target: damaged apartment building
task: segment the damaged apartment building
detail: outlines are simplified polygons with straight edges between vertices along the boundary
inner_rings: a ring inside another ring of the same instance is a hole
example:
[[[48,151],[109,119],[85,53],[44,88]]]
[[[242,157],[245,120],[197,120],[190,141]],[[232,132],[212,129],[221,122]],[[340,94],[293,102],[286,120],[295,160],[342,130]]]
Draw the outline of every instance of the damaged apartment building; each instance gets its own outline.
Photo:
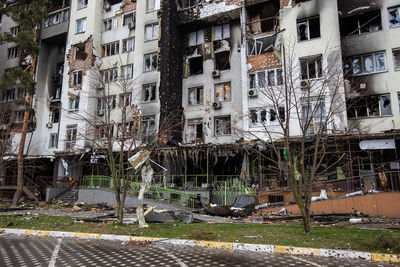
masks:
[[[340,136],[340,148],[345,154],[346,164],[337,166],[319,181],[319,187],[330,188],[337,196],[366,188],[367,180],[370,189],[400,191],[399,137],[400,121],[400,3],[395,0],[324,1],[320,0],[174,0],[118,1],[66,0],[42,23],[40,34],[40,53],[36,77],[37,89],[33,104],[32,127],[27,139],[26,157],[32,166],[27,177],[40,188],[51,186],[68,186],[66,174],[83,185],[84,181],[108,175],[101,152],[97,150],[95,143],[104,142],[106,135],[119,135],[119,124],[129,124],[139,132],[141,141],[149,145],[160,143],[152,148],[152,158],[167,168],[168,172],[156,169],[155,181],[173,188],[199,192],[218,193],[221,187],[232,189],[239,183],[251,189],[265,192],[266,202],[292,202],[287,181],[257,150],[267,152],[261,143],[279,140],[279,124],[286,115],[285,105],[276,104],[263,92],[265,88],[282,88],[294,72],[298,76],[293,86],[301,90],[322,79],[331,63],[340,72],[337,77],[338,101],[347,105],[330,120],[327,133]],[[0,47],[0,74],[18,65],[18,49],[9,44]],[[0,187],[15,184],[15,170],[11,168],[2,173]],[[122,119],[121,108],[136,106],[139,115],[130,120]],[[301,119],[291,119],[291,136],[294,140],[300,136]],[[1,92],[3,103],[13,103],[18,93],[11,90]],[[17,25],[3,15],[1,31],[12,31]],[[10,152],[18,145],[18,130],[7,134],[11,141]],[[166,133],[164,127],[172,113],[176,120]],[[310,125],[309,135],[320,127],[316,121]],[[18,126],[18,106],[12,118]],[[7,157],[8,162],[16,161],[12,151]],[[120,77],[130,82],[118,86]],[[330,107],[316,106],[322,113]],[[382,183],[382,172],[387,183]]]

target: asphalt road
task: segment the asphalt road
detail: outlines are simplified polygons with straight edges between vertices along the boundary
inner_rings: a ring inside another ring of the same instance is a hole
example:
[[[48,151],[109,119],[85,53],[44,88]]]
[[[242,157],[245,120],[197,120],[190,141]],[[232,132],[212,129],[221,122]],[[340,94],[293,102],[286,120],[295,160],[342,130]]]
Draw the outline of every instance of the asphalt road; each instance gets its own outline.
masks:
[[[83,240],[64,238],[59,238],[28,236],[17,236],[9,235],[0,237],[0,266],[117,266],[175,266],[179,267],[194,266],[253,266],[277,266],[281,267],[292,266],[381,266],[391,266],[387,264],[376,264],[369,262],[318,257],[308,257],[277,254],[242,253],[213,249],[194,247],[164,246],[166,245],[132,242],[112,242],[96,240]]]

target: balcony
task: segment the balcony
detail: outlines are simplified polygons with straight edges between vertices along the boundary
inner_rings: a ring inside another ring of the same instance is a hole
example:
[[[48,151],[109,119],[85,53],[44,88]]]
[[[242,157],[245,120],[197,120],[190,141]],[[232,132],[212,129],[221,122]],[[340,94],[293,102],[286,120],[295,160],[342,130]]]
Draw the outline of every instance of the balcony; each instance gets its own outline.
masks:
[[[41,35],[41,39],[45,39],[53,37],[62,34],[67,33],[68,31],[70,13],[70,9],[71,8],[67,7],[50,13],[49,14],[48,18],[44,20],[41,26],[42,28]]]

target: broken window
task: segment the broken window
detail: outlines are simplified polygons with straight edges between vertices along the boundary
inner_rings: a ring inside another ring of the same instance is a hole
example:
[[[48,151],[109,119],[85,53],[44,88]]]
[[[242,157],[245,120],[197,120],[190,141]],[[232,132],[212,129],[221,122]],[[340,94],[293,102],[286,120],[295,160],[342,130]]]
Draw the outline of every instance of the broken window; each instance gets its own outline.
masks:
[[[56,133],[52,133],[51,135],[50,133],[49,140],[49,148],[57,148],[58,142],[58,134]]]
[[[375,11],[369,12],[362,14],[353,16],[343,17],[339,18],[341,36],[344,37],[351,35],[356,35],[364,33],[373,32],[378,31],[382,29],[381,18],[381,14],[379,9]]]
[[[143,89],[142,100],[144,103],[152,102],[156,101],[156,88],[157,84],[156,83],[153,83],[149,84],[143,85]]]
[[[56,107],[51,107],[50,112],[51,110],[51,117],[50,119],[51,123],[58,123],[59,121],[60,114],[60,110],[57,105]]]
[[[78,0],[78,9],[79,9],[87,7],[88,3],[88,0]]]
[[[394,7],[388,8],[388,12],[389,24],[390,28],[396,27],[400,26],[400,6],[396,6],[398,7]]]
[[[10,30],[11,35],[14,37],[16,37],[17,36],[19,31],[19,27],[11,27]]]
[[[104,83],[108,83],[114,81],[116,81],[118,77],[118,70],[116,67],[111,69],[101,71],[102,78]]]
[[[189,88],[188,91],[188,104],[189,106],[196,105],[202,105],[203,103],[203,87],[196,87],[194,88]]]
[[[392,51],[394,63],[394,69],[396,70],[400,70],[400,48],[398,48]]]
[[[179,9],[181,9],[193,7],[202,3],[202,0],[178,0],[178,5]]]
[[[104,31],[114,30],[114,29],[118,28],[118,17],[114,17],[114,18],[107,19],[103,21],[104,27]]]
[[[160,0],[147,0],[147,12],[150,12],[155,11],[160,9]]]
[[[357,99],[348,99],[346,104],[347,106],[347,114],[349,118],[375,117],[392,115],[390,95],[388,94],[386,95],[361,97]]]
[[[66,149],[70,149],[74,148],[75,144],[76,144],[77,134],[77,125],[67,125],[66,141],[65,146]]]
[[[69,97],[69,104],[68,108],[69,112],[78,112],[79,110],[79,97]]]
[[[156,52],[154,53],[144,55],[144,72],[151,71],[157,70],[158,62],[158,53]]]
[[[119,53],[119,41],[115,41],[117,42],[110,43],[102,46],[102,57],[104,57],[116,55]]]
[[[125,14],[123,17],[123,26],[128,26],[130,28],[134,28],[135,26],[135,13],[128,13],[130,14]]]
[[[134,49],[134,45],[135,39],[133,36],[132,38],[124,39],[123,42],[123,47],[122,51],[123,53],[131,51],[135,50]]]
[[[224,51],[216,53],[215,54],[215,69],[218,70],[225,70],[230,69],[230,60],[229,62],[230,55],[230,51]]]
[[[189,63],[189,75],[195,75],[202,74],[203,72],[203,62],[202,57],[193,57],[188,59]]]
[[[358,74],[366,74],[378,72],[385,71],[387,70],[386,63],[386,56],[384,51],[382,52],[378,52],[359,56],[355,56],[351,58],[352,66],[352,70],[353,74],[357,75]]]
[[[154,115],[152,116],[144,116],[142,117],[141,126],[142,142],[147,143],[149,143],[154,142],[156,130],[155,116]]]
[[[215,101],[230,101],[231,99],[231,86],[230,82],[225,82],[227,83],[223,83],[217,84],[215,86]]]
[[[276,39],[276,35],[272,35],[274,36],[264,36],[257,38],[247,40],[247,48],[248,56],[251,56],[263,54],[269,52],[273,52]]]
[[[74,60],[86,60],[87,56],[87,54],[85,50],[85,45],[83,42],[82,44],[78,44],[74,46]]]
[[[116,96],[114,95],[110,95],[112,96],[102,97],[97,99],[97,111],[102,111],[115,109],[116,107]]]
[[[145,26],[145,41],[155,40],[158,39],[159,33],[159,27],[158,23],[153,23],[155,24],[150,24]]]
[[[228,135],[232,134],[231,133],[231,120],[230,116],[225,116],[221,117],[215,117],[215,136]]]
[[[315,56],[307,58],[304,58],[300,59],[301,73],[301,79],[304,80],[318,78],[322,77],[322,67],[321,56],[319,55],[320,56]]]
[[[128,65],[122,66],[122,72],[124,79],[132,79],[133,77],[133,64]]]
[[[83,71],[81,70],[76,70],[72,72],[71,86],[78,86],[82,84],[82,77]]]
[[[84,19],[80,19],[76,21],[76,33],[81,33],[85,32],[86,28],[86,18],[82,18]]]
[[[320,32],[320,23],[319,16],[315,17],[309,18],[298,20],[297,21],[298,40],[300,41],[310,40],[312,39],[321,37]]]
[[[258,84],[259,88],[265,88],[266,86],[265,72],[263,71],[259,72],[257,72],[257,74]]]
[[[230,25],[228,24],[224,24],[222,25],[214,26],[214,40],[218,40],[229,39],[230,37]]]
[[[191,120],[187,120],[187,130],[186,139],[188,143],[201,142],[202,142],[203,138],[203,123],[202,119],[189,119]]]
[[[10,59],[14,58],[19,57],[21,53],[19,52],[21,52],[19,48],[17,46],[15,47],[9,48],[8,51],[8,59]]]
[[[272,125],[277,124],[280,122],[284,122],[285,120],[285,111],[284,107],[278,107],[278,112],[273,108],[263,108],[251,109],[250,112],[250,126],[253,127],[261,126],[266,125]]]
[[[194,46],[202,44],[204,41],[204,31],[202,30],[197,30],[199,31],[191,32],[189,34],[189,46]]]
[[[130,92],[122,94],[119,95],[119,105],[122,109],[122,107],[127,107],[131,105],[132,101],[132,93]]]

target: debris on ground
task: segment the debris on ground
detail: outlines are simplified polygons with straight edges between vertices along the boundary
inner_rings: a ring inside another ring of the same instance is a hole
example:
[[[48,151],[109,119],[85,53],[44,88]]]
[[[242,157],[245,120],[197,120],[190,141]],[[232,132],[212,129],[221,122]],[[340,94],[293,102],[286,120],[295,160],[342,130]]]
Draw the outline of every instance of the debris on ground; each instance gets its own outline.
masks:
[[[244,217],[250,215],[255,209],[255,199],[252,197],[247,196],[243,195],[239,195],[241,196],[237,196],[232,206],[228,206],[216,204],[206,204],[202,203],[204,209],[207,214],[214,216],[219,216],[226,217],[230,216],[239,217]]]
[[[326,190],[322,189],[319,196],[317,197],[312,197],[311,200],[313,202],[320,200],[326,200],[328,199]]]

